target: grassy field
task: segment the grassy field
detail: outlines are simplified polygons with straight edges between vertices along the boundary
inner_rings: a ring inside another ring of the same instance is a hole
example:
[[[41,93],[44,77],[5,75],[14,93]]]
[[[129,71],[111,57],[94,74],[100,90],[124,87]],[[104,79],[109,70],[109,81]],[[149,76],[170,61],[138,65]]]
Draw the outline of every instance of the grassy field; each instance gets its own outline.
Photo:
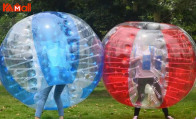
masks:
[[[107,92],[104,87],[102,81],[98,86],[88,98],[84,101],[75,106],[69,108],[64,110],[65,115],[65,119],[132,119],[133,112],[133,108],[121,104],[115,101]],[[24,105],[17,100],[15,99],[6,92],[3,86],[0,86],[0,119],[33,119],[35,110],[28,107]],[[179,103],[174,106],[172,106],[169,110],[170,114],[176,119],[195,119],[196,115],[196,88],[194,88],[188,96]],[[164,117],[162,111],[157,109],[150,109],[148,110],[142,109],[140,113],[140,119],[164,119]],[[42,119],[58,119],[58,116],[57,111],[44,111],[42,117]]]

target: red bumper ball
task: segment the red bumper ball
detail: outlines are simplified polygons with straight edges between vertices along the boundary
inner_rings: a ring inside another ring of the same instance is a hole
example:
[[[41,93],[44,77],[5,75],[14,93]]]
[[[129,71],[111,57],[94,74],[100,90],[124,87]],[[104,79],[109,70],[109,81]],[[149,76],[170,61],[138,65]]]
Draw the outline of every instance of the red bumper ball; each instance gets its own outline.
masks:
[[[195,45],[192,39],[185,31],[178,27],[173,25],[159,23],[143,22],[127,22],[116,26],[108,33],[104,39],[105,52],[103,77],[104,83],[108,91],[112,96],[114,98],[121,103],[131,106],[145,108],[163,108],[171,106],[175,104],[184,98],[190,91],[193,86],[195,81],[196,75]]]

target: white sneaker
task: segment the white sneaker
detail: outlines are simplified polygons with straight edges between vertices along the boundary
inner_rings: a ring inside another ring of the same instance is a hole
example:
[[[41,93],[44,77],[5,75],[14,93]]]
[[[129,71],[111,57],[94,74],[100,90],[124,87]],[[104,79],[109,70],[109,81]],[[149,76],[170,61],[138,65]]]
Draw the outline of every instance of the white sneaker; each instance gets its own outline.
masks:
[[[134,116],[133,119],[138,119],[138,116]]]
[[[169,116],[167,116],[167,119],[175,119],[173,117]]]

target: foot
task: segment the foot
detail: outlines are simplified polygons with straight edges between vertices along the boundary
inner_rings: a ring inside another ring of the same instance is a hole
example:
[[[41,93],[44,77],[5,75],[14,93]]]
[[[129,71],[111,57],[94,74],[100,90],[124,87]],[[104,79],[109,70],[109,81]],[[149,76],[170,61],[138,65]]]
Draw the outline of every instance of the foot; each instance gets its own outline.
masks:
[[[64,119],[64,117],[62,116],[60,116],[59,119]]]
[[[39,119],[41,118],[35,117],[35,119]]]
[[[138,119],[138,116],[134,116],[133,119]]]
[[[167,116],[167,119],[175,119],[173,117],[169,116]]]

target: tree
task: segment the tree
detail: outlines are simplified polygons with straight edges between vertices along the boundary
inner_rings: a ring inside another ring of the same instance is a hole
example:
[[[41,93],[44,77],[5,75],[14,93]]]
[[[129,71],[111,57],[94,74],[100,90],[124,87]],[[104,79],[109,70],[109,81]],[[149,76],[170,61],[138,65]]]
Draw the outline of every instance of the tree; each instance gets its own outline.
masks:
[[[32,12],[19,14],[20,13],[6,13],[0,12],[0,31],[1,29],[0,36],[1,40],[2,40],[10,27],[20,19],[27,16],[40,12],[45,11],[58,11],[70,13],[80,17],[86,21],[94,30],[100,38],[103,38],[106,33],[113,27],[118,24],[127,21],[152,21],[168,23],[180,26],[184,29],[196,40],[196,0],[28,0],[30,1],[24,0],[18,1],[22,4],[23,3],[32,2]],[[16,4],[16,1],[10,0],[6,1],[12,4]],[[1,5],[4,1],[0,1]],[[0,9],[2,9],[2,6],[0,6]]]

